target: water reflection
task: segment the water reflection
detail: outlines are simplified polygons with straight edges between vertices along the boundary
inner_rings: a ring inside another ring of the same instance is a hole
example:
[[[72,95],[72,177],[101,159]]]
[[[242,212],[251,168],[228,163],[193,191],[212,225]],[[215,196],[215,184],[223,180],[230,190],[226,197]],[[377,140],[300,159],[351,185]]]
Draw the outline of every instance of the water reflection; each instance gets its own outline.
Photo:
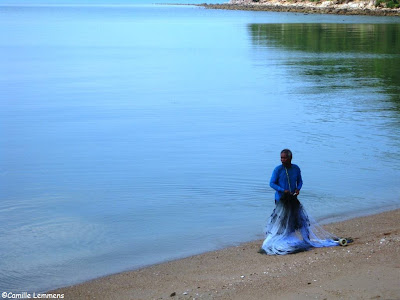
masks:
[[[307,80],[315,80],[324,81],[326,88],[335,88],[341,82],[340,88],[354,88],[354,80],[366,87],[376,88],[388,96],[393,103],[393,109],[400,110],[400,88],[398,84],[400,80],[400,24],[250,24],[249,28],[253,45],[260,48],[274,48],[305,53],[301,59],[292,60],[289,56],[286,63],[297,67],[299,75],[305,76]],[[342,80],[338,81],[330,80],[333,78],[351,80],[353,84],[347,84]]]
[[[336,205],[336,212],[342,208],[360,210],[360,202],[364,208],[366,203],[377,203],[385,198],[390,204],[392,195],[398,195],[398,174],[399,166],[396,158],[400,144],[399,128],[400,90],[398,83],[400,78],[400,24],[309,24],[291,23],[287,24],[252,24],[247,26],[251,38],[254,64],[266,75],[261,79],[283,85],[285,89],[274,88],[271,92],[281,98],[286,110],[295,107],[286,123],[282,123],[283,128],[292,128],[293,136],[298,137],[298,149],[302,156],[302,165],[308,166],[304,170],[311,195],[303,193],[303,199],[318,199],[319,203],[327,204],[326,199],[335,199],[328,205]],[[388,197],[385,196],[385,189],[380,190],[386,180],[390,180]],[[382,170],[385,170],[385,179],[382,178]],[[366,192],[365,186],[373,187]],[[355,186],[360,192],[354,193]]]

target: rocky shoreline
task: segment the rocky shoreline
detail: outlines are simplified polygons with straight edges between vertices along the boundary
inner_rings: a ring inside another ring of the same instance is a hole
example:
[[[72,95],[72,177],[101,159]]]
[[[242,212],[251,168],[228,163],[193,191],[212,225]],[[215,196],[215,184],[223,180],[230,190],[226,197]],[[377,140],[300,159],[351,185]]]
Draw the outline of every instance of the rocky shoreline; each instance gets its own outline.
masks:
[[[261,0],[258,2],[254,2],[251,0],[232,0],[228,3],[222,4],[200,4],[198,5],[210,9],[240,10],[257,11],[291,12],[310,14],[326,14],[349,15],[359,15],[382,16],[400,16],[400,8],[394,9],[380,7],[375,7],[374,1],[347,1],[344,3],[340,3],[336,0],[332,1],[299,1],[295,0],[291,1],[281,0]]]

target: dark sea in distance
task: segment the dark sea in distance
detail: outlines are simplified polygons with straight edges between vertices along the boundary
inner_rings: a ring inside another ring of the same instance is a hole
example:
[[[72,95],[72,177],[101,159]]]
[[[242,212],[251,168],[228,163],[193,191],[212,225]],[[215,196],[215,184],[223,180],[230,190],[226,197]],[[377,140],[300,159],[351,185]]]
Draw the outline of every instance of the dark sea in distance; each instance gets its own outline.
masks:
[[[150,1],[4,1],[0,2],[0,220],[0,291],[40,292],[105,275],[264,238],[264,225],[274,206],[274,192],[268,185],[273,168],[280,164],[280,151],[288,146],[294,153],[293,162],[301,166],[304,184],[299,198],[310,215],[322,223],[350,218],[400,207],[399,155],[400,137],[400,18],[211,10],[189,5],[157,5]],[[199,4],[205,1],[176,1]]]

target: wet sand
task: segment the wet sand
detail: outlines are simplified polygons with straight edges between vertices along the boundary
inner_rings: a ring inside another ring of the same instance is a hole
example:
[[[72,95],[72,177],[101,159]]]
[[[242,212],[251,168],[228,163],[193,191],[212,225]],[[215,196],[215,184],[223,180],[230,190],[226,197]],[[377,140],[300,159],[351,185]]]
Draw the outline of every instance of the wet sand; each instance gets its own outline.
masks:
[[[270,256],[257,253],[263,241],[256,241],[229,248],[206,253],[137,270],[121,273],[100,278],[74,286],[58,289],[53,293],[63,293],[65,299],[247,299],[400,299],[400,209],[375,215],[353,219],[323,226],[329,231],[339,236],[352,237],[355,242],[345,247],[337,247],[313,249],[306,252],[282,256]]]

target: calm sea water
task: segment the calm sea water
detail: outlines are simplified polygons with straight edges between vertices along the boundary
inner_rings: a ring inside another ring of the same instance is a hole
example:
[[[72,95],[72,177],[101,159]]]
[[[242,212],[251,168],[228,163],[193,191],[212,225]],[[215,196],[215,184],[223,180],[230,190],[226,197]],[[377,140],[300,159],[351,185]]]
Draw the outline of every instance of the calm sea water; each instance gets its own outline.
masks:
[[[263,237],[264,225],[273,208],[274,193],[268,185],[273,168],[279,164],[279,151],[288,146],[294,153],[294,162],[303,169],[304,185],[300,199],[313,217],[322,221],[347,218],[400,207],[399,169],[400,123],[400,18],[366,17],[207,10],[196,6],[133,4],[126,1],[111,5],[104,1],[95,5],[77,1],[56,5],[52,2],[18,1],[0,6],[0,216],[0,291],[22,291],[35,292],[79,282],[104,275],[220,248]]]

